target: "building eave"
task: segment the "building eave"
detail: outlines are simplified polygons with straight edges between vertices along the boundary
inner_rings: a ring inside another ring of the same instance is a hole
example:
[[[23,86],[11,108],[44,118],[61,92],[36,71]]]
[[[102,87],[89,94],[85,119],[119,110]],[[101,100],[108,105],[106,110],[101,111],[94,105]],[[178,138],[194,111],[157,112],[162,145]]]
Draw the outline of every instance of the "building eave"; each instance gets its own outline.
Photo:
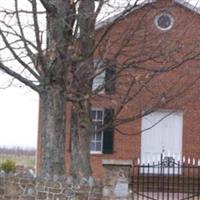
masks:
[[[130,7],[130,10],[126,12],[126,11],[121,12],[115,15],[104,20],[97,23],[95,29],[97,30],[102,28],[110,24],[111,24],[117,20],[121,18],[123,18],[127,16],[129,14],[149,4],[155,3],[155,2],[159,0],[145,0],[144,2],[132,8],[132,10]],[[200,14],[200,8],[195,6],[196,5],[193,5],[187,1],[185,0],[172,0],[176,3],[198,14]]]
[[[132,8],[132,10],[130,7],[130,10],[126,12],[127,11],[123,11],[115,15],[104,20],[97,23],[95,29],[97,30],[102,28],[112,23],[118,19],[123,18],[121,17],[126,17],[129,13],[133,13],[132,12],[141,8],[148,4],[150,4],[156,2],[156,0],[145,0],[144,2]]]
[[[187,1],[183,0],[174,0],[175,3],[176,1],[176,3],[181,5],[196,13],[199,14],[200,14],[200,8],[198,7],[195,6],[197,5],[193,5]]]

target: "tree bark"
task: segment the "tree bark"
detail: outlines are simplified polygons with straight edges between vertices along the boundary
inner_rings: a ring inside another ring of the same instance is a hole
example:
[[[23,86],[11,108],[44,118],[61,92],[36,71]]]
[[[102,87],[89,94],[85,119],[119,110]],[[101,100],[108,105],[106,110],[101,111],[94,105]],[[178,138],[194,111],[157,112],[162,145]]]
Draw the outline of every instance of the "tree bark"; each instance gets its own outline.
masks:
[[[46,9],[47,13],[47,48],[45,52],[45,62],[41,62],[41,68],[40,73],[42,80],[40,87],[41,88],[40,97],[42,112],[42,126],[40,131],[41,139],[41,148],[42,152],[40,175],[49,175],[51,176],[56,175],[61,176],[66,174],[65,165],[65,140],[66,118],[66,101],[67,75],[70,64],[70,56],[68,49],[73,40],[72,31],[75,18],[75,5],[72,1],[55,0],[42,0],[41,2]]]
[[[72,166],[71,170],[72,176],[78,181],[85,179],[83,180],[88,180],[92,173],[90,162],[90,147],[89,149],[90,144],[90,140],[92,129],[92,124],[90,118],[90,104],[88,100],[86,100],[81,102],[74,104],[73,108],[72,121],[72,129],[71,134],[72,147],[71,145],[72,150],[71,154]]]
[[[90,114],[90,104],[89,97],[92,91],[91,78],[94,75],[93,58],[95,42],[95,23],[96,19],[95,12],[95,5],[94,1],[88,0],[81,0],[78,9],[79,40],[79,53],[80,53],[79,57],[85,61],[72,67],[73,85],[73,96],[79,100],[73,103],[72,125],[71,138],[72,149],[71,158],[72,164],[71,168],[71,172],[73,176],[77,181],[84,180],[88,180],[92,173],[90,161],[90,141],[92,130],[92,124]]]
[[[66,90],[63,84],[52,84],[47,86],[40,95],[40,99],[42,112],[41,133],[41,151],[42,149],[41,157],[42,155],[41,162],[41,168],[40,175],[45,176],[49,175],[51,177],[55,175],[60,176],[64,175],[66,173],[65,168],[65,158],[64,160],[65,152],[65,139],[66,117],[66,103],[65,94]]]

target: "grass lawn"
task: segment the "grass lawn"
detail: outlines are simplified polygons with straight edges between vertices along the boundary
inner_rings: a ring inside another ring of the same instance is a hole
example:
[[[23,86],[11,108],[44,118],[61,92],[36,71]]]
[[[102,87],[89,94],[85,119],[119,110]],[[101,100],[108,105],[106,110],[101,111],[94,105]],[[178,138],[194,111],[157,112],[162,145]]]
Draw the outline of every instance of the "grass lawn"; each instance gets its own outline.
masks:
[[[7,160],[11,160],[17,163],[15,164],[17,165],[22,165],[26,167],[35,168],[35,156],[33,155],[21,155],[9,154],[5,153],[7,154],[0,154],[0,166],[1,164],[1,163]]]

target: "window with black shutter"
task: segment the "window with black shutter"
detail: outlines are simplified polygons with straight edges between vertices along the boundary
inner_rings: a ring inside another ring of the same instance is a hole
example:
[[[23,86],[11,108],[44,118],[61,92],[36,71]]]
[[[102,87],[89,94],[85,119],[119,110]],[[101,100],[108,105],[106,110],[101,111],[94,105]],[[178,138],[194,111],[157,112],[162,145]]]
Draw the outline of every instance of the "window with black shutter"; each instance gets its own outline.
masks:
[[[103,130],[102,130],[104,119],[104,109],[99,108],[97,109],[92,109],[91,114],[93,125],[93,131],[94,131],[91,136],[90,147],[90,152],[93,153],[102,153],[103,145]]]
[[[91,80],[92,82],[92,89],[93,91],[97,90],[99,94],[103,94],[104,93],[108,94],[112,94],[115,92],[116,86],[116,71],[115,64],[112,62],[108,60],[100,61],[96,60],[94,61],[95,73],[97,74],[93,80]]]
[[[104,125],[105,127],[103,135],[103,153],[105,154],[109,154],[113,153],[114,141],[114,128],[112,124],[113,120],[114,110],[112,109],[105,109],[104,112]]]
[[[114,130],[112,123],[113,119],[113,115],[114,113],[113,109],[106,109],[100,108],[96,108],[91,110],[91,115],[93,123],[93,129],[94,131],[91,137],[90,148],[90,152],[95,154],[98,153],[111,154],[113,151]]]
[[[108,67],[107,69],[106,67],[105,76],[105,90],[106,94],[113,94],[115,92],[116,86],[116,79],[115,75],[116,77],[115,68],[113,67]]]
[[[104,87],[102,86],[104,86],[105,78],[105,70],[103,68],[103,61],[99,60],[94,60],[94,64],[95,74],[94,74],[95,76],[92,81],[92,91],[96,91],[99,93],[97,94],[101,94],[105,93]]]

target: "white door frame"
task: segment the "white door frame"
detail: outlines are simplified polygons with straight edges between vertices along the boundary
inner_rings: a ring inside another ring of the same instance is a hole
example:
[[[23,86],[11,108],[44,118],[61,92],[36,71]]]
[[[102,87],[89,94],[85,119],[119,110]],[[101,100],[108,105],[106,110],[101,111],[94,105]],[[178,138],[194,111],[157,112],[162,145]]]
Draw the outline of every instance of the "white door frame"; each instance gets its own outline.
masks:
[[[164,157],[170,157],[174,158],[176,163],[179,161],[181,162],[182,152],[183,127],[183,111],[165,110],[161,109],[151,113],[151,114],[145,116],[140,120],[142,120],[141,127],[141,160],[141,164],[151,164],[154,162],[155,164],[159,162],[160,160],[159,156],[162,155],[164,159]],[[164,132],[160,132],[159,128],[161,128],[161,130],[165,130],[163,128],[164,124],[158,124],[161,123],[165,121],[167,130],[166,128],[167,134],[169,130],[170,132],[170,128],[174,128],[172,126],[173,121],[173,117],[169,118],[167,122],[165,119],[169,116],[174,116],[176,120],[173,125],[174,125],[177,130],[177,134],[173,135],[171,134],[167,141],[164,138]],[[148,154],[149,149],[151,153],[151,155],[146,157],[148,157],[149,158],[145,158],[145,154],[149,155]],[[150,126],[151,122],[146,120],[151,120],[151,118],[152,118],[154,124]],[[156,119],[157,118],[159,118],[166,113],[166,118],[165,116],[159,120]],[[152,135],[150,137],[143,134],[145,133],[145,132]],[[170,155],[169,149],[172,148],[174,152],[173,153],[172,151]],[[167,145],[167,152],[162,151],[166,148]],[[154,123],[155,118],[157,121],[155,122]],[[170,143],[173,142],[173,144]],[[148,125],[149,127],[146,126]]]

